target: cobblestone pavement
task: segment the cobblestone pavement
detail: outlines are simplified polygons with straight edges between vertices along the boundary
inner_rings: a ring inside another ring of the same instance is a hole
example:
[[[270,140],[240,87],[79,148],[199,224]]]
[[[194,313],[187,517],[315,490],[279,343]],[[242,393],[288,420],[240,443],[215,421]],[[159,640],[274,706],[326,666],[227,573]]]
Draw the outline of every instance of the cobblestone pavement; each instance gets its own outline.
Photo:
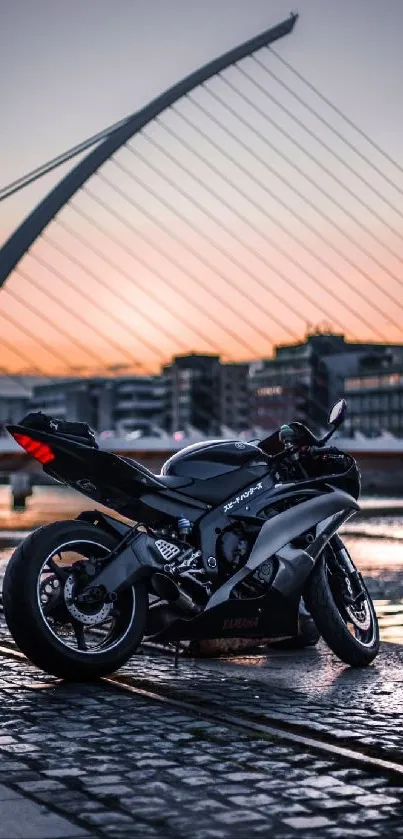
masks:
[[[286,653],[270,651],[264,655],[249,655],[217,660],[181,660],[178,672],[173,668],[171,660],[166,657],[145,654],[136,656],[120,671],[135,683],[153,690],[163,689],[175,696],[219,705],[232,713],[242,713],[263,722],[277,721],[291,728],[295,726],[304,733],[323,737],[340,745],[357,748],[369,754],[403,763],[403,647],[389,644],[382,645],[380,654],[372,666],[361,669],[353,669],[342,664],[321,641],[318,648]]]
[[[306,733],[324,737],[341,745],[354,746],[364,752],[403,763],[403,646],[383,643],[379,655],[370,667],[357,669],[348,667],[338,660],[321,640],[318,647],[299,651],[267,651],[263,654],[246,654],[217,659],[193,659],[181,658],[179,668],[175,670],[172,656],[150,651],[146,646],[119,671],[135,685],[154,691],[162,690],[175,697],[219,706],[233,713],[243,713],[262,722],[278,721],[289,727],[296,726]],[[0,645],[13,643],[0,611]]]
[[[142,697],[123,694],[103,682],[94,686],[65,685],[43,675],[27,664],[2,658],[0,676],[1,721],[0,726],[0,837],[10,839],[83,839],[89,837],[180,839],[223,839],[227,837],[276,837],[280,839],[325,837],[403,837],[402,787],[395,780],[351,766],[332,758],[323,758],[275,741],[236,730]]]
[[[230,837],[355,837],[403,837],[403,778],[376,773],[331,756],[309,753],[290,744],[233,728],[137,695],[126,695],[104,683],[93,686],[68,686],[42,674],[23,661],[13,661],[0,656],[0,839],[83,839],[89,837],[226,839]],[[403,764],[403,647],[385,644],[372,667],[357,671],[345,666],[321,643],[318,648],[297,652],[273,652],[212,660],[181,659],[178,670],[174,670],[172,657],[152,652],[145,647],[119,673],[136,685],[195,702],[268,723],[278,721],[282,725]],[[0,614],[0,644],[7,646],[11,640]]]

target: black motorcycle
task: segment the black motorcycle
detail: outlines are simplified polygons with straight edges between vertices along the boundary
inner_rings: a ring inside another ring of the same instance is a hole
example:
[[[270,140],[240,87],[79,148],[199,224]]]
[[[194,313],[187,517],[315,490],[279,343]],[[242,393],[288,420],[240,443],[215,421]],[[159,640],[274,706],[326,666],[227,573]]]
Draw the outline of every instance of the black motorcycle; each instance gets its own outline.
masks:
[[[238,637],[258,639],[294,638],[298,632],[299,605],[302,597],[322,637],[341,660],[353,666],[368,665],[379,650],[379,630],[372,600],[337,531],[358,508],[360,477],[353,457],[325,444],[342,421],[347,404],[342,400],[334,406],[329,418],[329,432],[320,440],[302,423],[293,422],[263,440],[251,442],[219,440],[194,444],[171,456],[157,476],[136,461],[100,450],[87,424],[60,422],[39,413],[7,428],[16,441],[41,464],[47,474],[121,514],[119,520],[99,510],[84,512],[74,520],[62,521],[37,529],[16,549],[6,569],[3,588],[3,605],[8,626],[17,644],[33,663],[47,672],[72,680],[96,679],[115,670],[128,660],[144,638],[167,642]]]

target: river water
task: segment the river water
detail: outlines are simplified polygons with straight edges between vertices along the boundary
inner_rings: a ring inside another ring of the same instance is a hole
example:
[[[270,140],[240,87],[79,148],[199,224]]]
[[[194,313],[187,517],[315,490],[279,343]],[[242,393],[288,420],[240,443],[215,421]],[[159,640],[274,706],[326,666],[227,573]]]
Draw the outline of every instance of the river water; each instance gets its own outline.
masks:
[[[351,519],[343,530],[343,537],[354,561],[364,575],[374,600],[380,624],[382,640],[403,643],[403,499],[391,499],[366,498],[361,500],[362,513]],[[72,518],[82,510],[97,506],[78,493],[63,487],[35,487],[31,498],[27,500],[27,509],[23,512],[11,511],[9,486],[0,486],[0,571],[4,568],[13,546],[26,536],[29,531],[41,525],[60,519]]]

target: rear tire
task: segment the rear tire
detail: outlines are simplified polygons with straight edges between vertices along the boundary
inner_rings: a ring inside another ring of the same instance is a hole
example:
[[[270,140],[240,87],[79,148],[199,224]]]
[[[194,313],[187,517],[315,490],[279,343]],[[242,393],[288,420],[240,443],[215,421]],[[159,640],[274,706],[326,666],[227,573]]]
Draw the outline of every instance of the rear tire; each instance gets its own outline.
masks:
[[[343,661],[352,666],[365,666],[371,663],[379,652],[379,627],[371,597],[360,574],[355,569],[357,585],[361,588],[363,595],[363,607],[361,623],[358,611],[354,623],[347,611],[347,607],[351,609],[345,596],[347,589],[340,585],[340,580],[353,577],[350,570],[353,564],[340,538],[334,537],[318,559],[305,588],[304,599],[320,634],[334,653]]]
[[[75,648],[60,640],[52,629],[38,595],[38,583],[47,558],[57,554],[57,548],[80,544],[84,545],[90,556],[97,551],[100,558],[116,546],[116,540],[97,527],[77,521],[62,521],[40,528],[30,535],[14,552],[7,566],[3,584],[3,604],[6,621],[11,634],[20,650],[38,667],[48,673],[71,681],[91,681],[107,675],[119,668],[128,660],[141,642],[145,629],[148,610],[148,593],[143,583],[138,583],[123,594],[117,604],[122,603],[121,610],[116,609],[118,629],[114,638],[102,650],[102,644],[96,649]],[[69,625],[63,597],[59,596],[64,621]]]

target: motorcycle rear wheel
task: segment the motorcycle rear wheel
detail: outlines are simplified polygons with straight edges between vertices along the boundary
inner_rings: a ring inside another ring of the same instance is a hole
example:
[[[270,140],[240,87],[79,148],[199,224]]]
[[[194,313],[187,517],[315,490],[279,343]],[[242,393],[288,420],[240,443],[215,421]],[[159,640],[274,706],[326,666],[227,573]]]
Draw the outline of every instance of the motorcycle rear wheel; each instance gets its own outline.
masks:
[[[379,630],[377,618],[371,597],[360,574],[355,567],[340,537],[334,537],[326,547],[317,562],[309,578],[304,593],[304,599],[320,634],[333,652],[344,662],[352,666],[365,666],[371,663],[379,652]]]
[[[90,581],[85,570],[91,560],[102,560],[116,545],[115,539],[97,527],[77,521],[60,521],[38,529],[18,546],[7,565],[3,585],[3,603],[6,622],[17,645],[33,664],[48,673],[72,681],[91,681],[112,673],[127,661],[141,642],[145,629],[148,610],[148,594],[144,585],[139,583],[120,594],[114,603],[98,602],[83,606],[74,599],[76,587]]]

